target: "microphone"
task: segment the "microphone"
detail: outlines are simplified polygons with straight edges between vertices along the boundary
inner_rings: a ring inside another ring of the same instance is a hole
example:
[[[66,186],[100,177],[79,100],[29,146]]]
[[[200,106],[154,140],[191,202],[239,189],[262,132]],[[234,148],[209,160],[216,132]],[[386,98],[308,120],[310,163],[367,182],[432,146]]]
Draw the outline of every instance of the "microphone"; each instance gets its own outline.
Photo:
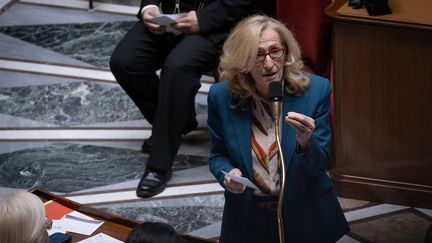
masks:
[[[280,81],[273,81],[268,84],[269,91],[268,95],[271,102],[271,108],[273,121],[278,124],[279,118],[280,120],[281,110],[281,104],[283,96],[282,86],[282,82]]]
[[[273,81],[268,84],[269,91],[268,95],[271,102],[272,117],[275,125],[275,134],[279,157],[278,159],[281,176],[280,187],[280,193],[279,195],[277,212],[279,240],[280,243],[285,243],[284,234],[283,212],[282,214],[283,207],[283,203],[285,187],[286,174],[285,169],[285,163],[281,145],[280,136],[280,127],[281,103],[283,98],[283,94],[282,81]]]

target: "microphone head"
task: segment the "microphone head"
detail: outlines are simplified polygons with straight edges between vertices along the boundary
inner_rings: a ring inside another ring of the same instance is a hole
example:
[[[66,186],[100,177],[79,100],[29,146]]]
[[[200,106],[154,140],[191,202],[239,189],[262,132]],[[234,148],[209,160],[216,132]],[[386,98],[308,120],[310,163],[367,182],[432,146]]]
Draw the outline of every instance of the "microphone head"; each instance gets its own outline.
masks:
[[[281,101],[283,96],[282,87],[282,82],[280,81],[273,81],[268,84],[269,92],[270,93],[268,93],[270,101]]]

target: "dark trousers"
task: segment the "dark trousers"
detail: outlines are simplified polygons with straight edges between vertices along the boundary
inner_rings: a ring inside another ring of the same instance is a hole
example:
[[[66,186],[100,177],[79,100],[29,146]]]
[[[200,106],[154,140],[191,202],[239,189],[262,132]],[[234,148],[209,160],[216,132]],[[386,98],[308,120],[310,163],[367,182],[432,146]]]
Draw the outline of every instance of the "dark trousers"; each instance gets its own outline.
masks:
[[[176,36],[172,34],[154,35],[147,30],[141,21],[138,21],[118,45],[111,56],[110,67],[117,81],[131,98],[148,121],[152,126],[152,141],[153,145],[147,166],[162,170],[170,169],[181,142],[183,127],[191,120],[195,119],[195,96],[200,87],[200,76],[217,66],[219,54],[219,50],[208,37],[200,35],[182,35]],[[160,79],[155,73],[161,68]]]
[[[274,203],[274,205],[277,205],[277,197],[255,197],[253,196],[250,209],[248,223],[245,234],[245,242],[252,243],[259,243],[263,242],[270,243],[279,243],[278,219],[277,216],[277,206],[268,209],[254,206],[258,203],[263,204],[270,202]]]

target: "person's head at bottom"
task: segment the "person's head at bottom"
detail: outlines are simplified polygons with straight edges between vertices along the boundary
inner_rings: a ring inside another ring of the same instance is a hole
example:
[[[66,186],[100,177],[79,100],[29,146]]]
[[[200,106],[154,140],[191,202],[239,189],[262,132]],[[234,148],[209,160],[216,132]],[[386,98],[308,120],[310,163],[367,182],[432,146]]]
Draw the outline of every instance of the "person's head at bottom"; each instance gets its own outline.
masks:
[[[27,191],[19,191],[7,195],[1,198],[0,199],[0,243],[48,243],[48,234],[47,230],[50,226],[47,222],[44,206],[39,197]]]
[[[135,227],[129,235],[125,243],[184,243],[180,235],[178,235],[174,228],[168,224],[163,223],[159,222],[145,222]]]

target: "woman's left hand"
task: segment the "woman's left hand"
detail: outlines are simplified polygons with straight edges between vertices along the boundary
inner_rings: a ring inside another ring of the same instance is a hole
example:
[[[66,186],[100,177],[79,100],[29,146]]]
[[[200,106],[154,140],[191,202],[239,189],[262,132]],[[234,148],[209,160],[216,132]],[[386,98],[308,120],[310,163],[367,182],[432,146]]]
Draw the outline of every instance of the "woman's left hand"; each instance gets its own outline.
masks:
[[[315,128],[315,120],[310,117],[307,116],[299,113],[293,112],[288,112],[286,118],[285,116],[285,121],[290,125],[296,130],[296,137],[299,144],[302,149],[306,149],[309,147],[311,134]]]
[[[235,181],[231,179],[227,176],[225,174],[224,179],[224,183],[225,189],[232,193],[237,194],[243,193],[245,191],[246,187],[240,183]],[[228,173],[235,176],[242,176],[242,172],[237,168],[234,168]]]

